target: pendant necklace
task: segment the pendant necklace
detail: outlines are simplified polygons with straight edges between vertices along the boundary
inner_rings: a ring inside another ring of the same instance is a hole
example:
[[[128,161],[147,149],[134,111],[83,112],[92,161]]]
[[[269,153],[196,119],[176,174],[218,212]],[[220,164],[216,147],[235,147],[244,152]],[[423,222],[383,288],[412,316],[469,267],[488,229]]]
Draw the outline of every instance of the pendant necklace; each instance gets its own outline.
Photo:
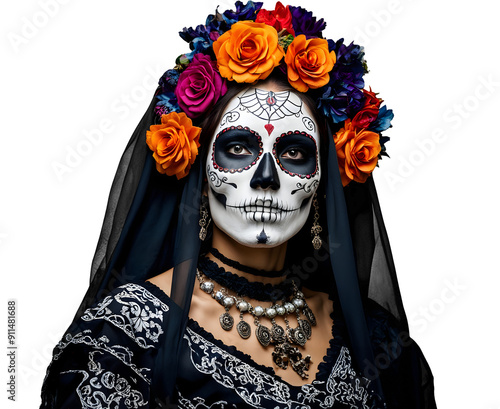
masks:
[[[264,307],[260,305],[255,305],[243,299],[241,295],[234,296],[229,294],[227,289],[221,286],[216,289],[213,281],[197,268],[197,277],[202,291],[208,294],[220,304],[226,311],[219,316],[219,321],[222,329],[229,332],[234,326],[234,319],[229,311],[234,307],[239,311],[239,321],[236,325],[236,330],[242,339],[248,339],[251,335],[251,326],[245,320],[245,315],[250,315],[256,327],[255,335],[262,346],[266,347],[270,345],[275,346],[272,353],[273,361],[279,368],[286,369],[290,365],[295,372],[303,379],[307,379],[310,362],[310,355],[303,357],[298,347],[304,347],[307,341],[312,336],[312,326],[316,326],[316,318],[304,299],[304,295],[292,280],[292,295],[284,298],[280,301],[274,302],[270,307]],[[291,314],[295,314],[299,325],[295,328],[291,327],[288,318]],[[275,318],[280,315],[285,322],[286,329],[277,323]],[[264,318],[271,320],[271,327],[269,328],[260,322]],[[249,287],[255,283],[248,283]]]

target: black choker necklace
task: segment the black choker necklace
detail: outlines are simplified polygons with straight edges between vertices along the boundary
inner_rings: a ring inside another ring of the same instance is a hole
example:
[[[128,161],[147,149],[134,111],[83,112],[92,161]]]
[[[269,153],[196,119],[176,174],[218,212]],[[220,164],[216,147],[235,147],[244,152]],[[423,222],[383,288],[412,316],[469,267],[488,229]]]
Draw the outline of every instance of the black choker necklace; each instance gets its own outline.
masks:
[[[215,262],[206,257],[201,257],[198,264],[201,271],[208,278],[215,281],[222,286],[238,294],[243,297],[247,297],[259,301],[277,301],[291,296],[294,291],[293,280],[286,280],[281,283],[276,285],[266,284],[259,282],[250,282],[245,278],[227,271],[222,267],[218,266]]]
[[[223,255],[215,248],[211,248],[209,251],[217,259],[225,264],[238,270],[252,275],[264,277],[281,277],[287,274],[287,271],[284,269],[276,271],[270,271],[257,269],[243,265],[236,261],[228,258]]]

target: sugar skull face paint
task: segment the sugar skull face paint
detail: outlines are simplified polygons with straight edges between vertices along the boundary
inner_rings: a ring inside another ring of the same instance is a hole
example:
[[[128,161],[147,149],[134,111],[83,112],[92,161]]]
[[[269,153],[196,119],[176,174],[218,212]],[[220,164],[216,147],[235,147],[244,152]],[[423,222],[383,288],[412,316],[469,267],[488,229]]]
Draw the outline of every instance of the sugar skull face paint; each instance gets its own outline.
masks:
[[[318,128],[308,108],[296,93],[288,91],[275,92],[261,89],[252,88],[239,94],[229,103],[213,136],[207,159],[208,196],[213,222],[223,231],[239,243],[253,247],[273,247],[283,243],[292,237],[301,229],[308,217],[313,196],[320,182],[319,139]]]

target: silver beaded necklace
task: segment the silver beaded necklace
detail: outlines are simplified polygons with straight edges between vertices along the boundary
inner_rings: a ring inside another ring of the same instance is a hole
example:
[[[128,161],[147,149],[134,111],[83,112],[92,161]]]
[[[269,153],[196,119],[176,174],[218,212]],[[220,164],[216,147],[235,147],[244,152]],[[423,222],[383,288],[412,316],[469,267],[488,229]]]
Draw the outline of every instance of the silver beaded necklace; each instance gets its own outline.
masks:
[[[216,289],[213,281],[204,278],[203,274],[197,269],[197,276],[201,290],[209,295],[225,308],[225,312],[220,315],[219,320],[222,329],[229,331],[234,327],[234,320],[229,311],[234,305],[239,312],[239,321],[236,326],[237,331],[242,339],[248,339],[251,335],[251,327],[244,319],[244,314],[249,314],[253,317],[256,328],[255,334],[260,344],[264,347],[273,345],[275,350],[272,352],[273,362],[279,367],[286,370],[289,365],[303,379],[307,379],[309,375],[305,372],[309,369],[310,361],[310,354],[303,358],[298,347],[304,347],[307,341],[312,336],[312,326],[316,326],[316,318],[304,299],[304,295],[293,282],[294,293],[289,300],[284,299],[280,302],[267,307],[259,305],[254,306],[248,301],[239,296],[230,295],[227,289],[223,287]],[[294,313],[296,314],[298,325],[295,329],[291,327],[287,316]],[[286,330],[274,321],[277,316],[283,317],[286,325]],[[271,329],[261,323],[262,317],[271,320]]]

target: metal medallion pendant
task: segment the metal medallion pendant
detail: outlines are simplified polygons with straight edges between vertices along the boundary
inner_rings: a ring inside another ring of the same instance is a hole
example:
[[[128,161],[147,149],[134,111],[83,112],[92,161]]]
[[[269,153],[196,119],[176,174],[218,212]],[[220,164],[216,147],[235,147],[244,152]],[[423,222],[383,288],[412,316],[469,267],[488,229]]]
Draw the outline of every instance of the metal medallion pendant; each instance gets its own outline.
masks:
[[[273,358],[273,362],[279,367],[282,369],[287,369],[288,365],[289,359],[287,351],[289,344],[282,343],[284,344],[279,344],[275,346],[274,351],[272,354]]]
[[[303,312],[304,315],[311,324],[313,326],[317,325],[316,324],[316,319],[313,312],[312,311],[307,305],[306,307],[304,307],[302,312]]]
[[[259,342],[265,347],[267,347],[271,341],[272,337],[271,332],[268,328],[264,326],[259,324],[256,330],[256,336]]]
[[[299,320],[299,325],[302,330],[308,339],[310,339],[312,334],[312,328],[310,323],[306,320]]]
[[[292,367],[295,372],[300,375],[302,379],[307,379],[309,375],[305,372],[310,369],[309,368],[311,360],[311,359],[310,355],[308,355],[304,358],[301,357],[303,356],[299,353],[297,358],[291,362]]]
[[[219,319],[221,327],[225,330],[228,331],[232,329],[234,324],[234,320],[232,316],[228,313],[230,312],[226,312],[222,314],[221,314]]]
[[[301,346],[303,346],[306,344],[307,338],[307,337],[303,330],[300,327],[293,330],[293,335],[295,343]]]
[[[271,329],[271,335],[273,343],[278,344],[283,343],[286,341],[286,337],[285,330],[279,325],[275,323],[274,323]]]
[[[241,338],[246,339],[247,339],[250,337],[251,333],[251,329],[250,325],[246,322],[242,320],[241,321],[240,320],[236,326],[237,330],[237,331]]]

